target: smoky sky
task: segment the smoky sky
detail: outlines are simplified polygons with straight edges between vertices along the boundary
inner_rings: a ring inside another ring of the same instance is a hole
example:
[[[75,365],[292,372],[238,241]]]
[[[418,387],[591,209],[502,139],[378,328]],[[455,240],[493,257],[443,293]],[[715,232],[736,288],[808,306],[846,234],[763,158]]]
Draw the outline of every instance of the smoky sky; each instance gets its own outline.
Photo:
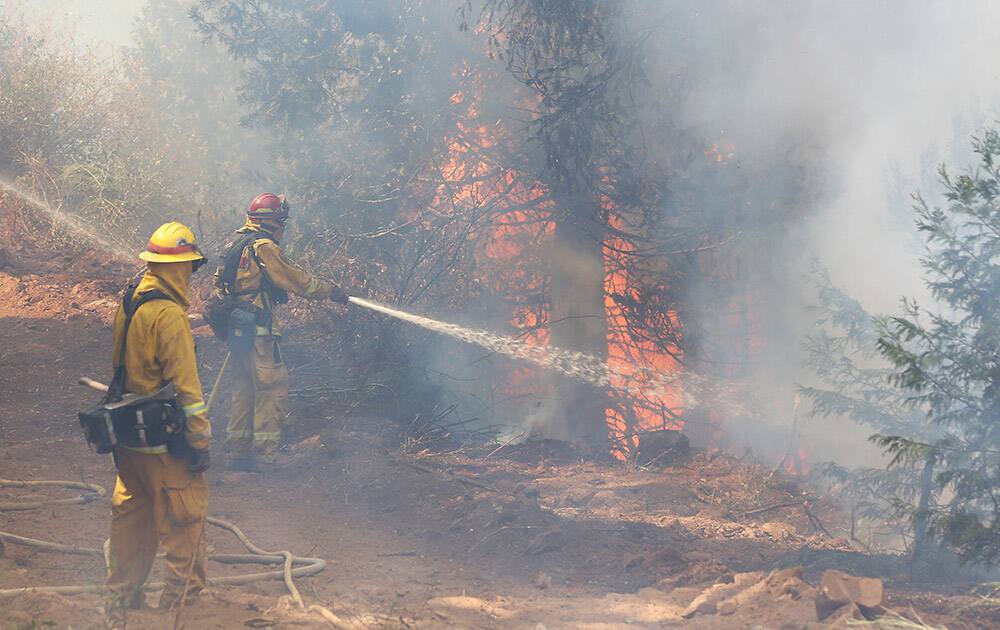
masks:
[[[1,0],[0,6],[20,11],[32,23],[68,28],[76,34],[78,44],[98,48],[108,48],[112,49],[130,44],[135,19],[146,4],[145,0]]]
[[[683,45],[688,54],[691,89],[678,108],[677,118],[712,140],[724,138],[735,146],[736,156],[749,163],[797,158],[783,154],[791,144],[804,145],[823,172],[822,182],[801,212],[802,248],[810,249],[830,271],[834,279],[875,311],[893,310],[900,294],[925,296],[916,259],[919,249],[908,219],[910,193],[920,192],[933,201],[939,191],[935,170],[939,161],[960,168],[972,162],[968,136],[996,120],[1000,91],[1000,71],[995,61],[1000,50],[1000,5],[992,2],[894,1],[872,2],[736,2],[672,3],[658,7],[660,57],[649,60],[654,82],[672,79],[671,50]],[[794,182],[771,181],[768,185],[792,187]]]
[[[903,295],[931,303],[918,263],[923,246],[912,224],[911,195],[919,192],[933,204],[944,205],[936,168],[942,162],[956,172],[974,164],[969,137],[996,121],[1000,96],[1000,74],[996,62],[1000,47],[1000,4],[982,1],[782,2],[729,1],[725,2],[639,2],[631,4],[632,33],[649,38],[647,69],[651,90],[679,129],[732,151],[735,167],[744,170],[755,187],[766,187],[771,198],[791,206],[781,230],[761,229],[754,246],[770,248],[779,260],[749,291],[768,291],[759,316],[782,321],[783,333],[772,338],[751,369],[752,394],[763,407],[763,419],[734,421],[729,431],[737,445],[782,451],[792,415],[795,384],[813,380],[803,361],[802,343],[814,320],[808,270],[813,259],[828,270],[833,282],[873,313],[894,313]],[[851,464],[871,464],[877,454],[864,446],[868,430],[839,420],[808,424],[814,441],[825,444],[823,456]],[[694,203],[719,203],[710,186],[694,186]],[[739,199],[722,199],[738,214]],[[732,331],[708,331],[722,337]]]

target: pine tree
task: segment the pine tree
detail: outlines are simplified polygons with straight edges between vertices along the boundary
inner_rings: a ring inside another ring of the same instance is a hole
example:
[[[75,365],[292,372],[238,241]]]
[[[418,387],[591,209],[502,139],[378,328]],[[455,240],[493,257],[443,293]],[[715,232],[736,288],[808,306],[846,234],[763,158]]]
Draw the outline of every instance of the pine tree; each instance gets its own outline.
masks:
[[[877,349],[893,366],[887,382],[905,394],[907,407],[923,412],[923,427],[885,428],[872,438],[892,455],[891,466],[933,466],[932,490],[943,502],[914,515],[916,525],[925,520],[930,532],[970,562],[993,563],[1000,557],[1000,313],[1000,163],[1000,133],[991,129],[972,141],[980,164],[956,177],[943,167],[939,171],[946,190],[946,208],[931,207],[918,195],[915,206],[917,227],[928,246],[922,261],[926,281],[937,304],[932,308],[922,306],[913,300],[904,300],[902,314],[876,319]]]
[[[821,382],[817,386],[800,387],[800,392],[812,402],[812,415],[823,418],[849,418],[876,431],[879,435],[904,434],[925,444],[941,438],[942,427],[926,423],[926,408],[909,403],[910,393],[891,384],[892,367],[878,356],[878,331],[876,318],[861,305],[834,285],[825,270],[817,267],[813,273],[818,294],[816,332],[806,342],[807,363]],[[910,549],[914,557],[922,555],[927,543],[926,516],[938,497],[930,480],[937,458],[931,457],[900,459],[887,469],[866,467],[851,470],[834,463],[825,464],[822,470],[849,503],[852,516],[851,537],[859,542],[855,526],[866,523],[872,526],[887,524],[892,531],[913,542]]]

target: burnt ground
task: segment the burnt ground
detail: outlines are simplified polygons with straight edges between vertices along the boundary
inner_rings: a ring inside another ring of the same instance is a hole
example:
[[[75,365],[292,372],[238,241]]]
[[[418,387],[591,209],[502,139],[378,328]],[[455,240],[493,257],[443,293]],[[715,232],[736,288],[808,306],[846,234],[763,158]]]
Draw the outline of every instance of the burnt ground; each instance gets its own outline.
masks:
[[[680,614],[692,599],[713,583],[732,581],[735,573],[801,566],[812,585],[827,567],[885,579],[890,609],[953,629],[1000,627],[1000,606],[966,594],[972,585],[956,574],[913,567],[897,556],[865,554],[845,538],[845,520],[832,503],[814,495],[803,508],[804,484],[716,451],[699,452],[654,471],[583,461],[566,445],[542,442],[496,449],[495,445],[433,452],[399,446],[399,426],[377,416],[342,416],[295,398],[292,407],[306,434],[278,469],[259,474],[224,472],[220,447],[215,468],[209,472],[211,514],[237,523],[258,546],[326,558],[324,573],[297,581],[306,602],[321,604],[367,628],[614,628],[637,627],[749,628],[805,628],[816,622],[812,601],[793,594],[747,604],[728,616],[700,615],[686,621]],[[10,268],[0,272],[0,478],[73,479],[112,487],[115,472],[109,458],[91,454],[79,433],[74,413],[97,398],[74,383],[79,375],[106,378],[115,282],[93,278],[79,283],[64,275],[32,276]],[[281,582],[260,582],[245,586],[216,588],[184,613],[186,628],[324,627],[317,617],[289,612]],[[0,531],[98,548],[107,534],[109,509],[106,501],[0,514]],[[8,544],[0,559],[0,588],[99,582],[104,570],[99,559],[46,552]],[[66,597],[38,594],[0,601],[0,628],[101,627],[98,595]],[[223,348],[208,336],[197,337],[206,388],[222,362]],[[132,614],[129,627],[173,628],[174,616],[153,609]],[[216,552],[243,551],[227,534],[212,528],[207,539]],[[214,575],[257,570],[210,564]],[[217,435],[222,435],[226,406],[214,414]],[[0,491],[0,502],[24,493]],[[308,361],[291,352],[291,366]],[[60,491],[30,493],[63,497]]]

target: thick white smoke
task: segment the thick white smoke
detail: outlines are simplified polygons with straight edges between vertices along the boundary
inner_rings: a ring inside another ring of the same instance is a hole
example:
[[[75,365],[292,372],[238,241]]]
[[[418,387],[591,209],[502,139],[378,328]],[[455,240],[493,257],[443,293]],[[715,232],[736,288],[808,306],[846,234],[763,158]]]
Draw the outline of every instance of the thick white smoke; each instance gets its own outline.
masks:
[[[814,316],[809,313],[808,262],[814,257],[829,270],[832,281],[874,313],[894,312],[903,294],[929,302],[918,262],[922,244],[910,221],[911,194],[919,192],[933,203],[941,203],[935,168],[942,161],[959,170],[973,161],[968,139],[981,128],[996,122],[1000,103],[1000,72],[995,61],[1000,48],[1000,5],[987,1],[892,1],[872,2],[744,2],[648,4],[645,9],[656,14],[658,57],[651,60],[654,86],[683,78],[693,88],[677,101],[675,120],[710,141],[731,144],[736,160],[750,170],[761,164],[802,163],[813,179],[806,183],[796,168],[774,171],[755,184],[788,193],[793,224],[762,243],[780,253],[786,264],[764,281],[783,288],[761,315],[792,323],[754,368],[758,396],[771,402],[771,428],[755,423],[730,426],[736,442],[773,452],[776,432],[786,432],[791,421],[794,383],[814,381],[802,364],[801,342]],[[810,422],[806,429],[823,449],[813,456],[851,464],[870,463],[875,450],[865,445],[866,429],[834,420]]]

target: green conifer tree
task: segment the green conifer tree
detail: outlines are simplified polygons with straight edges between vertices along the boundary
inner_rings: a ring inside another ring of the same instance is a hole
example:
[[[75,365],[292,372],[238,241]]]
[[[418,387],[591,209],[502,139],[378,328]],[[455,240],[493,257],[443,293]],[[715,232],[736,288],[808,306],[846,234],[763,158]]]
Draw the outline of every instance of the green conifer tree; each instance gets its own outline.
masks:
[[[892,455],[891,466],[922,467],[939,502],[913,514],[916,527],[925,523],[931,533],[970,562],[993,563],[1000,557],[1000,260],[1000,163],[1000,133],[989,129],[972,141],[980,163],[957,177],[944,168],[940,169],[947,207],[933,207],[917,196],[916,224],[928,247],[922,261],[926,281],[937,303],[932,307],[921,306],[913,300],[904,300],[901,315],[876,318],[877,348],[893,367],[887,382],[905,394],[907,407],[923,411],[923,427],[911,425],[884,430],[872,438]]]

